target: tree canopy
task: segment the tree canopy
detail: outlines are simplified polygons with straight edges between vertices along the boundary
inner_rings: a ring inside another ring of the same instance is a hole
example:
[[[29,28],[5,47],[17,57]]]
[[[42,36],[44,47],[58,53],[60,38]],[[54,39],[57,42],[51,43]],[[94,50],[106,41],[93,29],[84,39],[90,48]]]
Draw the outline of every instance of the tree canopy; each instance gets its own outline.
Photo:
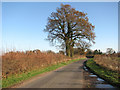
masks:
[[[78,11],[73,8],[69,5],[65,5],[61,4],[61,7],[57,8],[56,11],[57,12],[52,12],[50,16],[48,18],[48,22],[45,29],[43,30],[46,32],[48,32],[48,36],[47,38],[50,42],[54,43],[59,42],[61,46],[62,45],[65,45],[66,53],[66,55],[70,57],[71,55],[71,58],[74,54],[74,48],[73,48],[78,41],[79,40],[83,40],[85,39],[92,42],[93,43],[94,43],[95,35],[94,30],[95,26],[92,25],[88,20],[87,14],[83,12]]]

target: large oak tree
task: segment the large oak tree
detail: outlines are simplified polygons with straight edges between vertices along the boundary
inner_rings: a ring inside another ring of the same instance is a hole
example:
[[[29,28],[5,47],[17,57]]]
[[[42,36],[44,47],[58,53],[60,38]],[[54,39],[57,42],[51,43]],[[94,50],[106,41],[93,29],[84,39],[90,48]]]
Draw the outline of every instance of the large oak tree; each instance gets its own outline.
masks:
[[[78,40],[82,40],[85,39],[94,43],[95,34],[94,31],[94,27],[88,20],[87,14],[83,12],[78,11],[73,8],[69,5],[65,5],[61,4],[61,7],[56,9],[56,12],[52,12],[50,16],[48,18],[48,22],[44,31],[47,32],[48,32],[48,37],[47,39],[51,42],[59,42],[62,46],[64,43],[66,50],[66,55],[70,57],[71,55],[71,58],[74,54],[74,48],[73,48],[75,44]]]

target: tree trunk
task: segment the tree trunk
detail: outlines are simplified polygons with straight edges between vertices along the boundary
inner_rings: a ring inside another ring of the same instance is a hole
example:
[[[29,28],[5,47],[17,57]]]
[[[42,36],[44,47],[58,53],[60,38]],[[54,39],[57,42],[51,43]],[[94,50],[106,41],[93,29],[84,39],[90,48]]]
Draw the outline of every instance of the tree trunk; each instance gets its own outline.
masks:
[[[66,54],[69,58],[70,56],[70,47],[68,39],[66,42],[65,40],[66,46]]]
[[[70,49],[71,57],[74,57],[74,50],[73,46],[70,46]]]

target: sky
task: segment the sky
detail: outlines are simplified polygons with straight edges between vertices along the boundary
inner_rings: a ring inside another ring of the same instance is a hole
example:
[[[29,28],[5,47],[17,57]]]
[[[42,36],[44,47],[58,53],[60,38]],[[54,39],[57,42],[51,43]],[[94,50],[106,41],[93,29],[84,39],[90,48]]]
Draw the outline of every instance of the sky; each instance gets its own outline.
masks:
[[[60,49],[53,46],[48,42],[50,41],[45,40],[47,37],[48,33],[46,33],[42,30],[44,30],[46,25],[47,25],[47,20],[49,16],[50,16],[52,12],[56,12],[56,8],[60,6],[62,2],[3,2],[2,5],[2,46],[3,50],[15,50],[19,51],[23,50],[30,50],[39,49],[42,51],[51,50],[55,52],[58,52]],[[77,10],[81,11],[88,14],[89,22],[95,25],[95,29],[94,29],[96,37],[95,40],[96,43],[91,47],[92,50],[99,49],[105,53],[107,48],[112,48],[116,51],[118,51],[118,3],[116,2],[65,2],[62,4],[69,4],[74,8]]]

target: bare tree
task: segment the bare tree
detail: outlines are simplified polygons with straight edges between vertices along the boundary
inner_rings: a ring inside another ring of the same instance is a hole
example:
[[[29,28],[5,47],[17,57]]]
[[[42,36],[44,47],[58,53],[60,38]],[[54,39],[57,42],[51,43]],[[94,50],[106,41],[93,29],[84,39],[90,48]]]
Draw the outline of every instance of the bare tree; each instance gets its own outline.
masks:
[[[89,21],[88,23],[88,18],[85,13],[81,12],[78,11],[73,8],[69,5],[65,5],[61,4],[61,7],[56,9],[56,12],[52,12],[50,16],[48,18],[48,22],[45,29],[43,30],[46,32],[48,32],[48,38],[47,38],[50,42],[54,43],[59,42],[61,46],[62,45],[64,44],[65,46],[66,51],[66,55],[70,57],[71,55],[71,58],[74,54],[74,48],[73,48],[76,42],[77,41],[81,39],[86,39],[94,43],[95,34],[94,31],[94,27]]]
[[[113,54],[114,52],[115,51],[111,48],[107,48],[107,49],[106,53],[109,54]]]
[[[82,40],[78,40],[78,41],[75,45],[80,51],[80,52],[84,54],[85,51],[91,47],[91,44],[87,42]]]

